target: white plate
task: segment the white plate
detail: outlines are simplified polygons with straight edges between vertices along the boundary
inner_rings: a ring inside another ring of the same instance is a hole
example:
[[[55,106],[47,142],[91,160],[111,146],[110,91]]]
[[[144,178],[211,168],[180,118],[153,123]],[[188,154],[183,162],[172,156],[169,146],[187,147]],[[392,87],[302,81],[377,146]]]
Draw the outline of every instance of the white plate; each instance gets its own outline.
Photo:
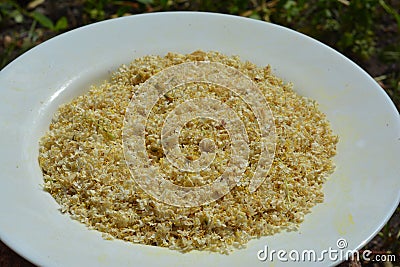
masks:
[[[280,265],[280,260],[260,262],[256,253],[267,245],[269,250],[314,250],[319,253],[330,248],[338,249],[336,242],[340,238],[346,239],[349,249],[361,248],[376,234],[389,218],[399,203],[400,193],[400,122],[399,115],[393,104],[384,92],[369,75],[345,57],[313,39],[279,26],[244,18],[217,14],[176,12],[132,16],[96,23],[58,36],[32,49],[0,71],[0,144],[1,148],[0,161],[1,171],[0,184],[0,239],[27,259],[41,266],[257,266]],[[38,140],[48,126],[53,113],[59,105],[84,92],[89,85],[103,80],[122,63],[128,63],[134,58],[149,54],[164,54],[169,51],[188,53],[197,49],[215,50],[228,54],[236,54],[259,65],[271,64],[276,75],[294,83],[296,92],[317,100],[328,117],[335,132],[339,135],[338,154],[335,159],[338,168],[324,187],[326,198],[324,203],[316,206],[306,218],[298,232],[283,233],[251,241],[247,249],[236,251],[228,256],[201,252],[181,253],[162,248],[136,245],[120,241],[104,241],[98,232],[87,230],[85,226],[59,213],[57,205],[50,195],[41,190],[42,176],[37,160],[38,152]],[[324,262],[311,262],[316,265],[333,264],[339,262],[326,257]]]

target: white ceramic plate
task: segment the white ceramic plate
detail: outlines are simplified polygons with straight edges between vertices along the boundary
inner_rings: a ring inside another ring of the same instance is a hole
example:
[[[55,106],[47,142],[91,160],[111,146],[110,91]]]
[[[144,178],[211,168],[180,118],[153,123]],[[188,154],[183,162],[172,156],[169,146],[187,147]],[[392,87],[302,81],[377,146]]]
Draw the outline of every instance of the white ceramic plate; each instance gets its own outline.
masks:
[[[375,235],[390,217],[400,200],[400,122],[399,115],[393,104],[384,92],[369,75],[345,57],[315,40],[285,28],[254,20],[225,15],[202,13],[179,13],[175,12],[132,16],[96,23],[58,36],[32,49],[0,71],[0,148],[0,237],[3,242],[34,263],[43,266],[264,266],[283,264],[275,256],[274,261],[268,259],[264,262],[258,260],[257,252],[268,246],[268,250],[314,250],[319,253],[330,248],[338,250],[337,239],[344,238],[348,244],[344,250],[361,248]],[[90,84],[102,82],[121,64],[128,63],[134,58],[149,54],[164,54],[169,51],[188,53],[197,49],[215,50],[228,54],[236,54],[259,65],[271,64],[275,74],[294,83],[296,92],[317,100],[328,117],[335,132],[339,135],[338,154],[335,159],[338,168],[324,187],[326,198],[324,203],[316,206],[306,218],[299,231],[279,234],[251,241],[247,249],[238,250],[228,256],[201,252],[181,253],[162,248],[136,245],[120,241],[104,241],[98,232],[87,230],[85,226],[60,213],[56,201],[41,189],[42,177],[37,161],[38,151],[38,140],[47,128],[53,113],[59,105],[84,92]],[[341,261],[326,257],[324,262],[316,261],[311,263],[317,265],[331,265]],[[302,262],[308,267],[311,262]]]

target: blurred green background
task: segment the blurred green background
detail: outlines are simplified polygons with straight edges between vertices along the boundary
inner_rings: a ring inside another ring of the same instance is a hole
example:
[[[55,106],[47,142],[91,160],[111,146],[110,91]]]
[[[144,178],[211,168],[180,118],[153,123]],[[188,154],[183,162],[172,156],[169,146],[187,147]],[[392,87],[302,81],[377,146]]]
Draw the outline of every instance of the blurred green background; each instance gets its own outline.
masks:
[[[9,1],[0,0],[0,70],[24,52],[50,38],[69,30],[95,22],[117,17],[149,12],[176,11],[205,11],[232,14],[270,22],[285,26],[308,35],[330,46],[344,54],[363,68],[375,79],[391,98],[399,111],[400,107],[400,0],[311,0],[307,1],[279,0],[251,0],[247,1],[241,0],[222,1],[202,0],[187,1],[183,0],[147,0],[127,1],[105,0],[75,0],[57,1],[53,0]],[[398,255],[396,259],[400,260],[400,211],[399,206],[389,222],[375,238],[363,248],[372,250],[382,254],[389,253]],[[1,243],[0,250],[0,266],[32,266],[27,262],[21,259]],[[340,266],[382,266],[374,262],[367,262],[347,261]],[[2,265],[7,263],[7,259],[14,260],[15,265]],[[388,262],[384,266],[395,266],[400,263]]]

